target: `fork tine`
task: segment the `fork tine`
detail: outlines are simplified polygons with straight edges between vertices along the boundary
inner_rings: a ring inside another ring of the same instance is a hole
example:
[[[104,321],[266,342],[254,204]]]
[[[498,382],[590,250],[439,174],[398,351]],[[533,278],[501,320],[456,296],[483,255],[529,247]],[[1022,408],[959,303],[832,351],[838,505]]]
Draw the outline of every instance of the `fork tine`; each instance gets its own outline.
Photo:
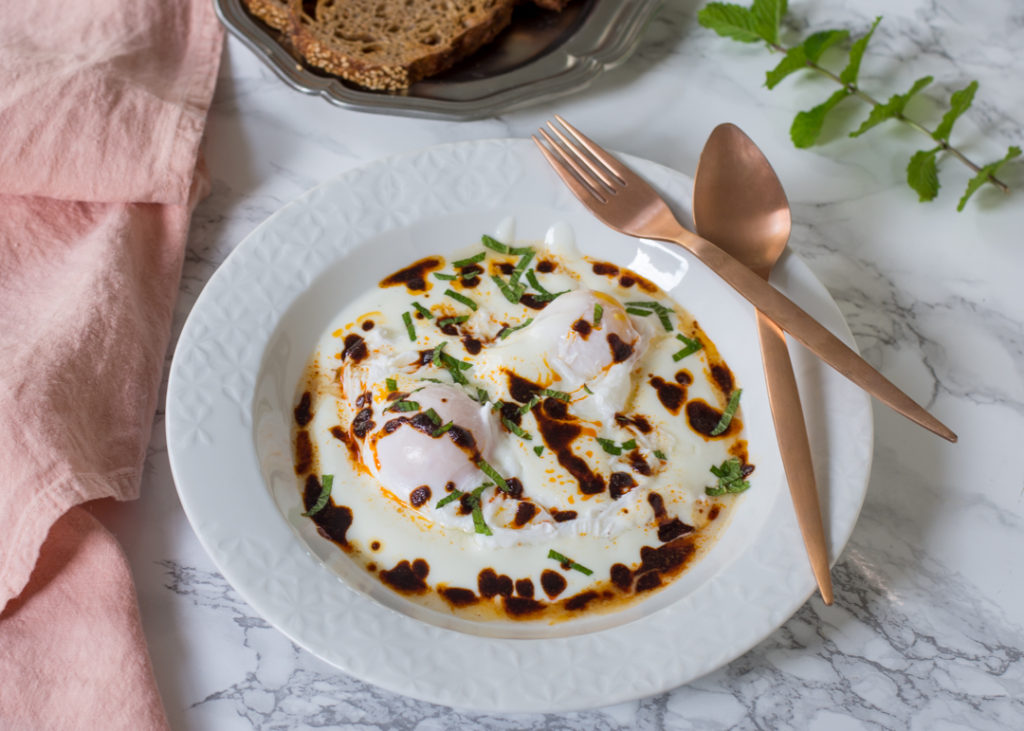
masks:
[[[616,159],[574,127],[559,115],[555,113],[555,118],[594,158],[602,163],[610,173],[616,177],[621,185],[626,185],[625,174],[626,168]]]
[[[544,145],[534,135],[532,138],[541,150],[549,162],[559,173],[565,182],[569,184],[575,194],[583,199],[588,196],[595,198],[602,203],[607,202],[607,198],[599,181],[585,171],[572,157],[564,152],[542,127],[539,132],[547,142],[548,146]]]
[[[594,163],[578,145],[567,137],[563,132],[550,121],[548,121],[547,125],[569,151],[575,154],[575,159],[582,165],[586,167],[588,171],[600,179],[610,192],[615,192],[617,185],[605,172],[600,165]]]

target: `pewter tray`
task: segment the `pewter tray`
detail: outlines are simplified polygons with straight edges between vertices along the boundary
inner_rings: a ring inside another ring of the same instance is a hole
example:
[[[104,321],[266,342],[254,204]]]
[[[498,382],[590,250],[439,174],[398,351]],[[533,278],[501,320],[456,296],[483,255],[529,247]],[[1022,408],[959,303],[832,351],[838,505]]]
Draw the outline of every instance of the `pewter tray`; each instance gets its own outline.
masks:
[[[286,38],[247,13],[240,0],[216,0],[216,9],[224,25],[290,86],[305,93],[318,95],[338,106],[369,112],[438,119],[472,119],[495,115],[517,107],[544,101],[582,89],[605,70],[623,62],[637,46],[646,24],[663,0],[576,0],[561,13],[540,10],[528,3],[516,8],[512,23],[494,42],[443,74],[419,82],[403,93],[368,91],[309,66],[290,50]]]

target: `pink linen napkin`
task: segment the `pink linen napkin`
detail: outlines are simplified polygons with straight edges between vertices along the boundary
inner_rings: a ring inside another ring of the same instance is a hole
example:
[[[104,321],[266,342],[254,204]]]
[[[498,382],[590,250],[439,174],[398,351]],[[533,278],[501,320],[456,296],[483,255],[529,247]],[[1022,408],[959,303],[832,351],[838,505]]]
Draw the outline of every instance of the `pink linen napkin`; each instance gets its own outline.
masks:
[[[198,148],[215,81],[223,34],[208,0],[37,0],[31,3],[10,3],[0,15],[0,51],[4,83],[0,85],[0,679],[0,728],[165,728],[166,722],[152,675],[127,562],[114,538],[80,505],[101,497],[136,498],[160,380],[191,213],[207,186],[206,175],[197,172]]]

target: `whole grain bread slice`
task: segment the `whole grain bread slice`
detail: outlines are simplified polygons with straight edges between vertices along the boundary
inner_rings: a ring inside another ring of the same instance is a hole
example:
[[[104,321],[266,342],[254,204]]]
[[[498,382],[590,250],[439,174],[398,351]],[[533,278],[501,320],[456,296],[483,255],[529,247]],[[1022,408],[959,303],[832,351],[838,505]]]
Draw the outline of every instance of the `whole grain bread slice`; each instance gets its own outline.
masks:
[[[380,90],[401,90],[423,78],[438,73],[471,54],[494,37],[509,24],[516,0],[289,0],[290,38],[295,47],[309,63],[364,87]]]

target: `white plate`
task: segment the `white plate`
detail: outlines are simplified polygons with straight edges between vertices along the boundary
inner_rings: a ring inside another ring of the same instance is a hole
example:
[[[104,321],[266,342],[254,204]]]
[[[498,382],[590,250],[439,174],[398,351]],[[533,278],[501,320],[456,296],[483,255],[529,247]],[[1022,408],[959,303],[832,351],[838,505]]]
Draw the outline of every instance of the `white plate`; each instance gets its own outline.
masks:
[[[715,669],[754,646],[788,618],[811,594],[814,584],[782,474],[764,387],[752,309],[707,269],[676,247],[622,236],[601,225],[569,194],[529,141],[505,140],[453,144],[376,162],[341,175],[280,210],[243,241],[210,280],[185,324],[172,365],[167,401],[167,432],[171,465],[182,503],[202,544],[227,579],[261,616],[309,651],[360,679],[423,700],[492,711],[554,711],[606,705],[667,690]],[[422,610],[376,584],[299,516],[301,509],[290,457],[289,426],[299,374],[329,320],[359,292],[410,260],[466,246],[507,216],[515,216],[519,239],[537,239],[556,221],[569,222],[584,253],[632,267],[671,292],[713,338],[744,390],[743,407],[753,465],[752,484],[724,534],[706,558],[663,591],[621,613],[546,628],[512,623],[481,625]],[[852,532],[866,489],[872,451],[872,423],[868,396],[797,347],[792,352],[804,402],[833,560]],[[784,257],[773,282],[852,346],[852,337],[830,295],[797,258]],[[691,179],[647,161],[627,159],[687,216]]]

